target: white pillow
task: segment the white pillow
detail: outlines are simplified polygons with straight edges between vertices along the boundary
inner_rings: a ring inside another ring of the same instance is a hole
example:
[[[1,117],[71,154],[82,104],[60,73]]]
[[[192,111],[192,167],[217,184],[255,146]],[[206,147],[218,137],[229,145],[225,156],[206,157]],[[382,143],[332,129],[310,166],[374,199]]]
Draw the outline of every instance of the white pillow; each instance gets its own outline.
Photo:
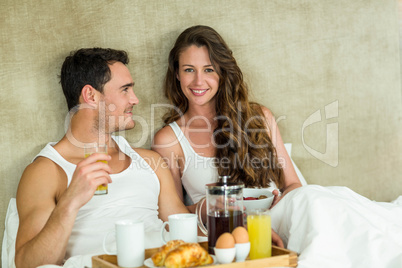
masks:
[[[15,258],[15,241],[18,229],[19,224],[19,220],[16,203],[16,198],[11,198],[8,208],[5,221],[5,227],[3,240],[2,247],[2,267],[5,268],[9,267],[10,268],[15,268],[14,256]]]
[[[292,146],[292,144],[290,143],[285,143],[285,148],[288,154],[291,159],[293,165],[297,175],[302,185],[303,186],[307,185],[307,183],[304,177],[294,162],[291,156]]]

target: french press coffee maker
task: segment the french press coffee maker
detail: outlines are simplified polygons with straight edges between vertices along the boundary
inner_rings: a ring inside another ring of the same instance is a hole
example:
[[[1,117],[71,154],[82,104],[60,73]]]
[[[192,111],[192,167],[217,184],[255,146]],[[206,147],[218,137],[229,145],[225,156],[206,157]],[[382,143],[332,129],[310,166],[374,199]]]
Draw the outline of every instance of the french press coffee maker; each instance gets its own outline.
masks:
[[[197,204],[196,213],[198,216],[198,223],[199,227],[204,234],[208,236],[208,250],[210,254],[213,254],[216,241],[220,235],[226,232],[232,232],[234,228],[244,225],[243,218],[244,209],[243,204],[243,184],[228,183],[227,181],[231,176],[220,176],[220,181],[219,182],[206,185],[206,197]],[[201,209],[205,200],[206,200],[207,229],[203,224],[202,213]]]

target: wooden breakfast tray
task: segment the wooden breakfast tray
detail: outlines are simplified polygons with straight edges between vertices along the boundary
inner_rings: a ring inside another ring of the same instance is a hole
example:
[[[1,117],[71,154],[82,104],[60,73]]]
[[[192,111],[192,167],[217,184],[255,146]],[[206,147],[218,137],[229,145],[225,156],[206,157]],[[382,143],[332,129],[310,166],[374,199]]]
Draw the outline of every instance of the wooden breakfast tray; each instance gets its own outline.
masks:
[[[292,251],[274,246],[272,246],[272,257],[254,260],[250,260],[248,259],[244,262],[235,262],[227,264],[222,264],[212,265],[206,266],[209,268],[224,268],[228,267],[241,268],[260,268],[281,266],[282,267],[297,267],[297,253]],[[117,265],[117,255],[99,255],[92,257],[92,268],[114,268],[121,267]],[[145,259],[150,258],[153,254],[159,250],[159,248],[154,248],[150,249],[145,249]],[[200,245],[207,249],[208,245],[207,242],[201,242]],[[140,267],[146,268],[146,265]]]

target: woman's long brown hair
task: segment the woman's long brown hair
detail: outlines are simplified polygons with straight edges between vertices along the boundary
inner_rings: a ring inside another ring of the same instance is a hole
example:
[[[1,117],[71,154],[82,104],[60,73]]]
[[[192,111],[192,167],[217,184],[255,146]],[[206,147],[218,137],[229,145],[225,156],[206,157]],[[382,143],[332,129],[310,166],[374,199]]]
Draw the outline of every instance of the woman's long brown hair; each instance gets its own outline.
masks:
[[[180,53],[193,44],[198,47],[204,46],[208,49],[211,62],[219,76],[219,88],[216,95],[216,113],[217,127],[214,131],[214,140],[216,147],[217,166],[219,175],[230,175],[233,182],[244,183],[246,187],[268,187],[272,180],[281,190],[284,186],[282,169],[278,162],[276,150],[266,129],[268,125],[260,105],[248,100],[248,89],[243,79],[243,75],[234,58],[232,52],[219,34],[211,27],[199,25],[188,28],[180,34],[169,54],[168,67],[164,83],[164,94],[175,108],[168,111],[164,116],[164,123],[168,124],[179,119],[188,110],[188,101],[182,91],[177,77]]]

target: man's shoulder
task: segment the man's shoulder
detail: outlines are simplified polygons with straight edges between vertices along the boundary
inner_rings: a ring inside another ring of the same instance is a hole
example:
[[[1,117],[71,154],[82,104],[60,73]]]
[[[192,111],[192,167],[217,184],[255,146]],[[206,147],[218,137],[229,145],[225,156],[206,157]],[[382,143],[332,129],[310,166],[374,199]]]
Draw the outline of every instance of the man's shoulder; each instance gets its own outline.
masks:
[[[33,162],[26,167],[23,173],[21,180],[29,180],[27,181],[35,180],[36,183],[39,183],[41,181],[46,181],[47,178],[52,179],[56,177],[63,176],[64,173],[62,169],[54,162],[50,159],[46,157],[40,156],[38,156]]]
[[[55,163],[51,160],[45,157],[39,156],[30,164],[26,167],[21,177],[18,188],[17,196],[31,191],[36,192],[42,192],[41,188],[46,188],[50,192],[56,194],[59,189],[64,185],[60,184],[66,176],[62,169]]]
[[[31,163],[26,167],[25,171],[32,172],[43,171],[47,171],[58,170],[58,168],[59,166],[53,161],[47,157],[43,156],[37,156],[32,163]]]

